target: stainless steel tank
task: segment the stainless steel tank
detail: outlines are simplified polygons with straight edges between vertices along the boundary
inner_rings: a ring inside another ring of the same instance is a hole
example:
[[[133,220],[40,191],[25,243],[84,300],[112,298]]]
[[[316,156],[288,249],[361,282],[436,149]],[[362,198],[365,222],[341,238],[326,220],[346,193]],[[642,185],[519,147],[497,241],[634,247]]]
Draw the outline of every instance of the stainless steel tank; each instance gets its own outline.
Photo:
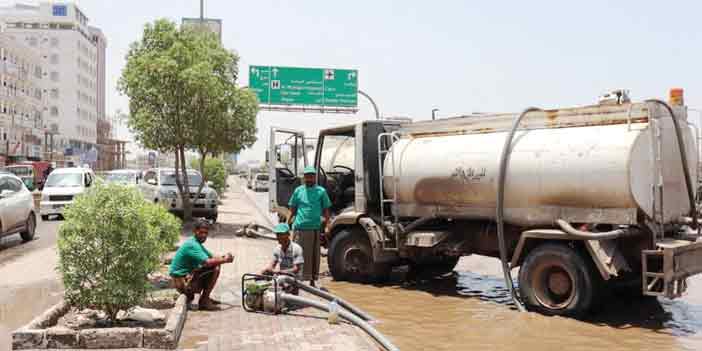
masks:
[[[505,204],[505,219],[507,223],[524,226],[551,225],[559,218],[573,222],[635,224],[639,209],[651,217],[654,211],[654,187],[661,179],[663,184],[662,198],[657,192],[655,206],[663,206],[665,222],[674,221],[690,212],[681,161],[672,122],[663,110],[642,103],[625,106],[597,106],[566,110],[554,110],[527,116],[526,130],[515,135],[507,176]],[[499,162],[508,127],[515,115],[496,115],[408,125],[399,131],[401,138],[393,145],[384,162],[384,188],[386,198],[397,197],[394,209],[401,216],[421,217],[434,214],[444,217],[479,219],[495,219]],[[697,155],[693,133],[686,123],[684,109],[676,109],[681,124],[691,178],[697,180]]]

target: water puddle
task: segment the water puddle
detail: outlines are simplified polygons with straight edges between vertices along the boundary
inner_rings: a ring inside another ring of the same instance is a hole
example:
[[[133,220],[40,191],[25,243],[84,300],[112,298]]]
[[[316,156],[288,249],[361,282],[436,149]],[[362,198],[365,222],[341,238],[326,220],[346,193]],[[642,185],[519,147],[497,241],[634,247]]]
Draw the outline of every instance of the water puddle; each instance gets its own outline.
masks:
[[[460,271],[454,276],[422,282],[416,285],[407,285],[396,281],[388,285],[379,286],[332,282],[326,284],[331,290],[382,320],[377,326],[403,350],[446,350],[469,349],[504,350],[591,350],[595,349],[620,350],[702,350],[702,280],[697,277],[690,282],[690,290],[686,298],[675,300],[637,299],[614,297],[605,301],[601,311],[584,321],[558,317],[549,317],[533,313],[519,313],[513,305],[496,263],[490,259],[471,257],[469,264],[459,264]]]
[[[50,307],[59,302],[62,299],[63,289],[59,281],[52,280],[50,281],[43,281],[26,285],[9,287],[0,287],[0,350],[11,350],[11,332],[27,323]]]

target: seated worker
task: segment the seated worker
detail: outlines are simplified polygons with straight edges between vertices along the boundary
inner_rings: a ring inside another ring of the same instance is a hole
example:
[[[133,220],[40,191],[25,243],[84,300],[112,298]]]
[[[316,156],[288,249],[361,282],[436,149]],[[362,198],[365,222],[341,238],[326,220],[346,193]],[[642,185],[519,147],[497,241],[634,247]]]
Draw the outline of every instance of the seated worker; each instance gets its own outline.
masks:
[[[261,275],[286,274],[299,278],[303,268],[304,261],[302,248],[298,244],[291,241],[290,236],[290,229],[289,225],[285,223],[280,223],[273,228],[279,245],[273,251],[273,256],[269,265],[261,271]]]
[[[209,223],[206,219],[201,219],[196,222],[193,236],[188,239],[181,245],[171,263],[169,273],[173,278],[176,289],[187,297],[187,306],[190,308],[195,293],[200,293],[198,308],[201,310],[218,310],[219,301],[212,299],[210,295],[214,288],[220,273],[220,266],[225,263],[229,263],[233,262],[233,257],[230,253],[225,256],[215,257],[202,245],[207,240],[209,229]]]

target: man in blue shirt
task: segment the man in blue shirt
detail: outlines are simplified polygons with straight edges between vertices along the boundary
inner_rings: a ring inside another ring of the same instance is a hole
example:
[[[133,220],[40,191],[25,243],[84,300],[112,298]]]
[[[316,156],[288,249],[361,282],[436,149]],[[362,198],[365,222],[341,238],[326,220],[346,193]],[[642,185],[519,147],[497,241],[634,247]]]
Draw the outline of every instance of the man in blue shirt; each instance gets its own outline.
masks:
[[[291,210],[291,215],[288,222],[292,224],[295,236],[294,239],[303,249],[304,262],[303,272],[302,276],[303,280],[309,280],[311,285],[315,287],[315,282],[318,278],[320,261],[320,231],[322,227],[321,217],[324,216],[324,229],[327,233],[330,222],[330,212],[331,202],[327,193],[324,188],[316,184],[316,168],[308,166],[304,168],[304,184],[296,188],[288,204]]]

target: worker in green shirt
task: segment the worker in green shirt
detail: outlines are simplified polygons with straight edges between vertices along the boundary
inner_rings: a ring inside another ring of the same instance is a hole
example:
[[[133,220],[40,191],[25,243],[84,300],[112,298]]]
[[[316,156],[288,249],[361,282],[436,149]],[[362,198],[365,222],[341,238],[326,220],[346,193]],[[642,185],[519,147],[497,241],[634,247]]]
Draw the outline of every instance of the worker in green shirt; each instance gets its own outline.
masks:
[[[322,229],[328,234],[328,226],[330,222],[330,212],[331,202],[327,193],[324,188],[316,184],[316,168],[309,166],[304,168],[304,184],[296,188],[288,204],[291,210],[291,215],[287,222],[292,223],[294,234],[294,241],[298,243],[303,249],[304,262],[302,278],[305,280],[309,280],[311,285],[315,287],[315,282],[318,278],[320,262],[320,232]],[[324,223],[321,222],[322,214],[324,217]]]
[[[200,297],[198,303],[198,310],[218,310],[219,301],[211,298],[210,295],[214,288],[220,273],[220,265],[233,262],[233,257],[230,253],[225,256],[215,257],[203,245],[208,236],[210,223],[205,219],[201,219],[196,222],[193,236],[188,239],[181,245],[171,263],[169,270],[170,277],[173,277],[174,285],[179,292],[186,295],[188,308],[191,308],[191,304],[195,294],[199,293]]]

